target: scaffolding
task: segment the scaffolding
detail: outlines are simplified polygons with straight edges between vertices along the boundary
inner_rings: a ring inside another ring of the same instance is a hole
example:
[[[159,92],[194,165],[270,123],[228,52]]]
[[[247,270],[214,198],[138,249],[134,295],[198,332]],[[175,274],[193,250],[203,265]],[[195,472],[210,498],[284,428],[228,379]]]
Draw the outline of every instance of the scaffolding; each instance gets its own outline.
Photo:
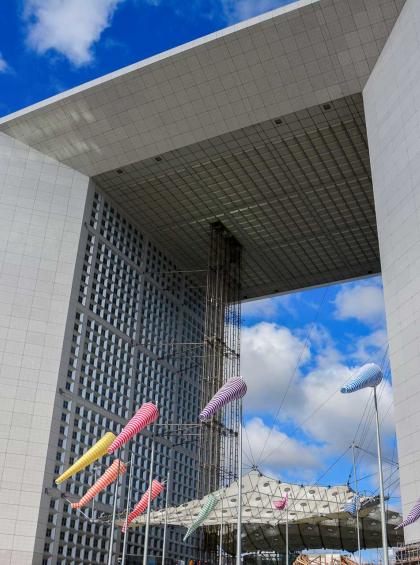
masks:
[[[301,554],[294,560],[293,565],[357,565],[357,562],[348,555],[344,554],[334,554],[330,553],[314,554]]]
[[[359,565],[350,555],[335,553],[324,553],[320,554],[312,553],[299,553],[295,551],[290,553],[290,557],[292,565]],[[243,560],[245,565],[285,565],[285,555],[272,552],[267,552],[261,551],[250,554],[245,554]]]
[[[240,292],[241,257],[241,246],[220,222],[211,224],[206,290],[206,307],[205,311],[202,388],[201,393],[201,406],[205,406],[219,388],[230,378],[239,376],[240,364],[240,329],[241,315]],[[199,465],[197,489],[199,498],[228,484],[237,478],[239,411],[238,402],[230,404],[208,422],[204,423],[201,429],[199,445]]]
[[[204,407],[224,383],[231,378],[239,376],[240,366],[240,335],[241,313],[240,290],[241,260],[241,246],[223,225],[218,222],[210,225],[209,249],[207,269],[198,271],[206,274],[203,337],[202,341],[177,341],[173,340],[160,344],[160,359],[177,363],[180,376],[184,371],[201,369],[200,408]],[[210,421],[201,424],[184,422],[180,424],[172,423],[167,429],[160,431],[158,435],[167,438],[174,446],[186,443],[196,443],[198,456],[195,498],[200,499],[207,494],[228,486],[238,478],[238,455],[239,401],[230,403],[214,415]],[[220,526],[216,525],[203,531],[200,545],[201,555],[211,561],[218,544]],[[224,531],[226,535],[233,535],[236,528],[226,525]],[[124,519],[125,513],[117,514],[117,519]],[[102,521],[109,521],[111,516],[106,516]],[[230,558],[226,554],[225,563]]]
[[[395,561],[396,565],[409,565],[420,564],[420,542],[416,542],[410,544],[402,545],[398,545],[395,549]]]

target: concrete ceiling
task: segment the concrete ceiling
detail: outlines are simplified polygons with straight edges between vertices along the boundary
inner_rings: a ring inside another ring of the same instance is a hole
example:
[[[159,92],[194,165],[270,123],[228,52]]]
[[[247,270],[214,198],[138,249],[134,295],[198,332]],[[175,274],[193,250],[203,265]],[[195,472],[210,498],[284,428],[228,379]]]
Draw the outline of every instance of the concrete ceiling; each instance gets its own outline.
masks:
[[[0,130],[89,176],[117,168],[255,124],[349,95],[361,92],[399,14],[406,0],[301,0],[286,6],[132,65],[1,119]]]
[[[206,266],[209,222],[220,220],[244,247],[242,298],[250,298],[379,273],[380,265],[368,149],[361,91],[406,0],[302,0],[141,62],[1,119],[0,132],[10,135],[90,177],[154,242],[182,268],[197,270]]]
[[[243,246],[242,298],[249,298],[287,291],[380,272],[379,255],[368,150],[361,94],[291,114],[275,121],[271,120],[171,152],[96,176],[92,179],[143,231],[153,235],[154,242],[185,270],[205,268],[208,246],[208,225],[220,220]]]

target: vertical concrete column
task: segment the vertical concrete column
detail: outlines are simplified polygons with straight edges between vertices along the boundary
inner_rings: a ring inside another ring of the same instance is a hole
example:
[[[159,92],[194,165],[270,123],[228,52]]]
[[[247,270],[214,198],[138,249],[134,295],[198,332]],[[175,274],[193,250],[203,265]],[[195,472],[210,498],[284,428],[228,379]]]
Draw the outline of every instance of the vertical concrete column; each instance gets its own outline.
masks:
[[[0,421],[0,564],[21,565],[41,562],[41,557],[34,557],[37,525],[42,494],[44,473],[64,335],[89,179],[4,134],[0,134]]]
[[[379,237],[393,384],[403,509],[405,516],[420,494],[420,4],[419,0],[407,0],[364,90],[364,98]],[[405,529],[406,542],[420,541],[420,521]]]

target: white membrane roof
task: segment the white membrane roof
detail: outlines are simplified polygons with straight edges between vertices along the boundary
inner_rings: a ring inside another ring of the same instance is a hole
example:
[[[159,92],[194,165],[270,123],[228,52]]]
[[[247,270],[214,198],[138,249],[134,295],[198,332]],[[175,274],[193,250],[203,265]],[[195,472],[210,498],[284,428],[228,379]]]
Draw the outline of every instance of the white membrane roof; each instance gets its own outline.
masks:
[[[273,506],[273,501],[288,495],[289,541],[291,550],[328,548],[352,551],[357,549],[356,526],[355,519],[344,510],[344,505],[353,498],[354,493],[347,485],[329,486],[308,486],[286,483],[263,475],[255,470],[243,476],[242,513],[243,532],[244,538],[243,545],[244,551],[264,550],[283,551],[286,517],[286,511],[278,511]],[[219,526],[222,521],[225,525],[236,526],[237,516],[237,481],[228,487],[212,493],[218,500],[217,506],[204,522],[203,527]],[[380,547],[380,514],[377,498],[362,497],[360,514],[362,547]],[[188,527],[193,523],[209,496],[199,500],[194,500],[167,510],[168,524]],[[402,540],[402,533],[393,529],[402,520],[398,512],[390,509],[387,514],[389,542],[391,546]],[[166,512],[162,509],[151,512],[151,524],[163,524]],[[146,518],[143,514],[132,523],[132,527],[138,527],[144,524]],[[227,529],[226,548],[233,542],[232,529]],[[163,494],[158,504],[162,506]]]

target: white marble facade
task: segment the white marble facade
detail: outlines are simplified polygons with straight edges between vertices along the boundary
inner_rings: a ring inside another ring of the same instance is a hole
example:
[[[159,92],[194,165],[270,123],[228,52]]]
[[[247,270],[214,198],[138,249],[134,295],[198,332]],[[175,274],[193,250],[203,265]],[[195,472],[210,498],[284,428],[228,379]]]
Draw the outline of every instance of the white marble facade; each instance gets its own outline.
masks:
[[[364,97],[380,248],[394,394],[402,497],[404,517],[420,495],[420,249],[420,1],[408,0],[386,44],[364,91]],[[406,542],[420,541],[420,521],[405,529]]]
[[[151,112],[149,106],[137,109],[137,97],[122,104],[117,80],[115,89],[117,129],[106,137],[101,129],[114,127],[114,122],[101,121],[93,112],[98,101],[94,90],[102,81],[76,92],[72,98],[50,102],[51,121],[62,115],[55,106],[77,104],[84,91],[93,111],[83,114],[87,123],[76,131],[86,136],[75,144],[73,124],[65,121],[66,138],[43,139],[52,129],[38,127],[49,108],[40,107],[40,122],[26,111],[9,126],[4,119],[2,129],[58,156],[67,148],[79,151],[70,164],[90,174],[140,158],[149,157],[169,149],[219,134],[221,125],[229,131],[244,126],[244,121],[267,119],[301,108],[360,91],[370,75],[363,92],[373,179],[392,368],[404,516],[420,495],[420,40],[420,0],[407,0],[387,40],[390,28],[403,3],[399,0],[348,0],[316,2],[309,0],[298,3],[301,14],[289,9],[275,14],[289,34],[280,47],[292,59],[308,57],[308,64],[299,66],[304,78],[293,77],[292,89],[286,91],[283,84],[261,82],[256,74],[253,80],[264,89],[260,110],[251,113],[252,95],[238,105],[236,97],[205,117],[211,122],[203,134],[202,118],[191,121],[191,133],[178,130],[187,123],[181,112],[178,126],[157,131],[153,120],[145,121],[143,113]],[[61,359],[77,259],[90,178],[0,132],[0,535],[0,565],[41,564],[45,531],[37,530],[51,427]],[[253,54],[257,46],[270,60],[273,35],[268,35],[275,18],[258,20],[261,35],[266,30],[267,38],[251,45],[246,26],[229,30],[232,36],[219,38],[218,50],[199,41],[197,53],[186,51],[185,57],[191,57],[191,69],[195,69],[195,54],[204,52],[202,66],[212,54],[211,69],[223,70],[217,54],[227,52],[226,43],[242,38],[235,48],[241,52],[235,64],[249,77],[248,43]],[[318,38],[319,46],[304,47],[299,55],[293,47],[298,29],[304,38]],[[278,66],[280,46],[276,44],[268,72],[270,79],[286,76]],[[420,541],[420,521],[406,529],[406,541]],[[132,122],[129,111],[135,112],[145,132],[130,134]],[[157,76],[166,90],[168,81],[165,65],[151,83],[154,90]],[[275,88],[284,90],[291,100],[274,99]],[[213,104],[214,95],[204,89],[200,95]],[[134,69],[130,69],[126,80],[137,80]],[[129,110],[122,117],[118,112],[125,104]],[[332,68],[318,77],[324,64]],[[259,71],[265,66],[257,60],[254,67]],[[345,33],[342,22],[354,26]],[[385,46],[372,71],[376,57],[385,42]],[[92,131],[99,138],[93,143],[89,136]],[[334,44],[334,57],[327,49]],[[240,91],[244,88],[238,71]],[[231,111],[233,103],[240,114]],[[98,139],[105,145],[99,151]]]
[[[85,203],[89,182],[88,178],[4,134],[0,134],[0,376],[0,563],[4,565],[25,565],[33,562],[37,525],[60,360]]]

